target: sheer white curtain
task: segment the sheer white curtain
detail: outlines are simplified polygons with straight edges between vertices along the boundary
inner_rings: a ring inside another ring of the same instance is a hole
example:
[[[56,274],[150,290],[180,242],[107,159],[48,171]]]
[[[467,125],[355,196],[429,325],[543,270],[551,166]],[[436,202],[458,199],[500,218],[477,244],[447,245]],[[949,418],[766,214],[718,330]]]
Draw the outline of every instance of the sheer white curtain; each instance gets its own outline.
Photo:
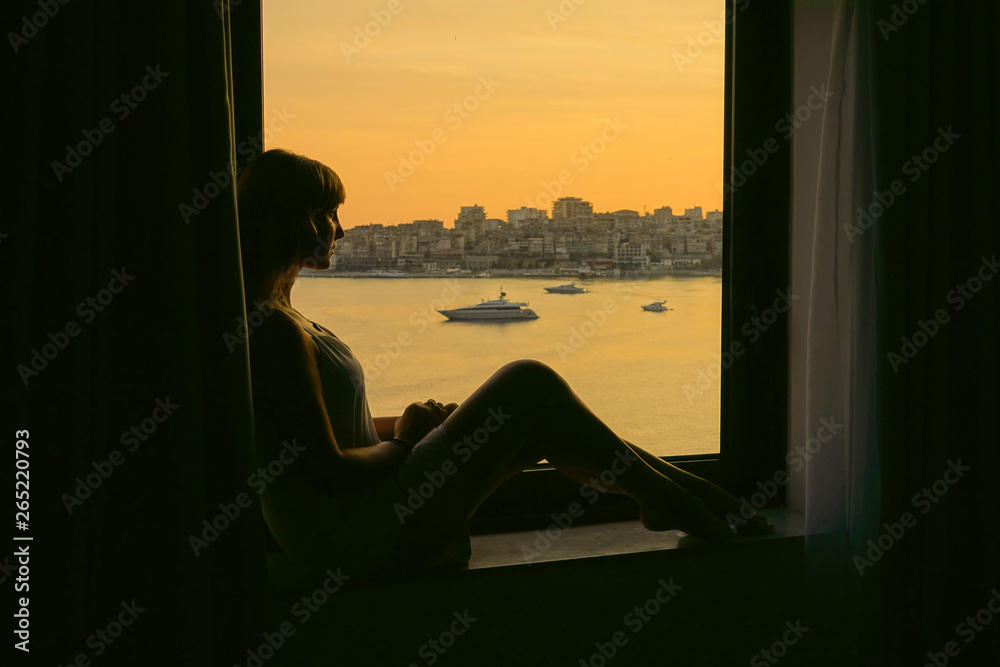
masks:
[[[826,97],[822,109],[815,109],[793,136],[792,291],[800,296],[790,324],[791,364],[790,448],[804,452],[805,465],[800,471],[790,470],[789,506],[804,512],[808,558],[813,566],[845,572],[855,569],[850,556],[864,552],[863,547],[879,517],[878,446],[875,440],[874,382],[875,364],[874,277],[873,250],[876,227],[859,228],[858,208],[866,209],[874,201],[865,91],[856,3],[850,2],[804,3],[796,4],[793,107]]]

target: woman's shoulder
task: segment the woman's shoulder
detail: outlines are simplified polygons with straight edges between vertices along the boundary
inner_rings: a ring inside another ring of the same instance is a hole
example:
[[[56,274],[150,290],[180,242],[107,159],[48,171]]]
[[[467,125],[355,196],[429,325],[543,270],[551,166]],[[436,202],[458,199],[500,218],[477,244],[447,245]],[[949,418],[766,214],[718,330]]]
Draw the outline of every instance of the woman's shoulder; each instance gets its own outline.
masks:
[[[265,372],[282,368],[297,362],[315,365],[319,360],[321,353],[316,342],[293,315],[278,307],[273,307],[272,312],[265,317],[262,323],[253,329],[248,338],[251,360],[255,372]]]
[[[271,433],[284,438],[299,436],[309,441],[322,441],[329,426],[324,426],[325,421],[321,373],[321,353],[317,344],[291,316],[276,308],[260,325],[254,328],[247,339],[250,355],[251,386],[253,395],[255,419]]]

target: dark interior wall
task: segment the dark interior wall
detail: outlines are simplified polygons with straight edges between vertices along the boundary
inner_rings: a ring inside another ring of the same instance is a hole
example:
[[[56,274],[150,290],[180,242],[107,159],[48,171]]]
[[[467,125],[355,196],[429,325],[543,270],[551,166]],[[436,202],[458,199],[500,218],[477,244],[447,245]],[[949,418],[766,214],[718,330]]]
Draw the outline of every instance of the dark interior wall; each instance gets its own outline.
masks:
[[[266,627],[272,634],[285,624],[286,636],[266,665],[352,664],[365,665],[575,665],[711,665],[768,664],[760,653],[780,641],[790,625],[800,629],[782,662],[790,665],[849,664],[850,648],[828,623],[816,623],[804,597],[801,539],[725,548],[701,548],[547,564],[522,565],[436,576],[400,583],[386,582],[357,586],[350,579],[312,614],[300,602],[320,587],[320,581],[275,595]],[[456,615],[467,620],[449,637]],[[252,648],[258,654],[266,638]],[[244,652],[242,665],[252,657]]]

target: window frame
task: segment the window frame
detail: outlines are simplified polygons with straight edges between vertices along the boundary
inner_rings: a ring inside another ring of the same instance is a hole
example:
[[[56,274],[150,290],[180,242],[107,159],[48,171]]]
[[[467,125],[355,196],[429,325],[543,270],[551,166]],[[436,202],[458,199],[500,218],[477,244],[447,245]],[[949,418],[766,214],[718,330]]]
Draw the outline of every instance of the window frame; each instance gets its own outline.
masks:
[[[662,457],[678,467],[721,484],[739,497],[748,497],[786,468],[788,429],[788,321],[786,316],[751,344],[740,331],[754,313],[764,312],[774,300],[775,292],[789,287],[791,155],[790,140],[783,143],[776,126],[792,109],[792,0],[772,0],[767,3],[726,0],[723,174],[733,174],[734,166],[772,137],[779,139],[779,149],[746,182],[725,195],[723,209],[723,249],[722,330],[720,354],[740,341],[745,351],[721,369],[720,453]],[[571,503],[580,501],[579,485],[547,466],[527,470],[509,481],[485,501],[469,523],[474,534],[543,528],[553,523],[552,514],[565,512]],[[263,134],[263,43],[261,2],[230,7],[234,63],[233,100],[236,138]],[[575,523],[581,524],[636,518],[636,505],[627,497],[604,494]],[[767,498],[767,507],[785,504],[785,487],[778,484],[777,493]]]

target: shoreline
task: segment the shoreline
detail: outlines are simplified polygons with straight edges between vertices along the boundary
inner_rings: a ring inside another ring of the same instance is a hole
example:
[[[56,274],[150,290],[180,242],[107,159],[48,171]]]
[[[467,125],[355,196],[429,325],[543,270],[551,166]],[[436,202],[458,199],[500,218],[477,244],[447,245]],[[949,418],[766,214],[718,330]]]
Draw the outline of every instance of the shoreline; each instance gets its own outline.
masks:
[[[297,277],[322,278],[350,278],[355,279],[364,278],[384,280],[459,278],[468,279],[525,278],[531,278],[579,281],[638,279],[645,279],[674,276],[681,277],[722,277],[722,270],[689,270],[683,269],[658,272],[647,271],[623,272],[619,276],[609,275],[576,276],[557,273],[542,273],[526,275],[517,272],[483,275],[472,273],[418,273],[388,276],[373,275],[369,272],[350,272],[328,271],[317,272],[303,269]]]

